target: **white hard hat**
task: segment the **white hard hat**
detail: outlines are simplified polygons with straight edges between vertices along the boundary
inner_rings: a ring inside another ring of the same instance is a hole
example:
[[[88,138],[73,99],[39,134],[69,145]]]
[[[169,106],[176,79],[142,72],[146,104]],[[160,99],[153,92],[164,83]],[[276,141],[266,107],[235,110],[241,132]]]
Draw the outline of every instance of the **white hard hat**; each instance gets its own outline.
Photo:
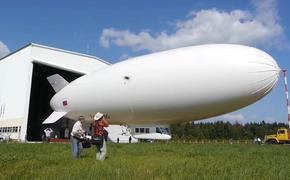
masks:
[[[98,120],[102,118],[104,115],[101,113],[99,112],[95,114],[94,119],[94,120]]]

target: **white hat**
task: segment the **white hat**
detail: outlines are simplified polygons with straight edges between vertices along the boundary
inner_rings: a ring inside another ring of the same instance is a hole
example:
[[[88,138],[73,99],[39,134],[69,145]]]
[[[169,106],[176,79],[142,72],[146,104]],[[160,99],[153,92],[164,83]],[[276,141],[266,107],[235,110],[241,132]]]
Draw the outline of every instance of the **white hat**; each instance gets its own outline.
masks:
[[[99,112],[95,114],[94,119],[94,120],[98,120],[102,118],[104,115],[101,113]]]

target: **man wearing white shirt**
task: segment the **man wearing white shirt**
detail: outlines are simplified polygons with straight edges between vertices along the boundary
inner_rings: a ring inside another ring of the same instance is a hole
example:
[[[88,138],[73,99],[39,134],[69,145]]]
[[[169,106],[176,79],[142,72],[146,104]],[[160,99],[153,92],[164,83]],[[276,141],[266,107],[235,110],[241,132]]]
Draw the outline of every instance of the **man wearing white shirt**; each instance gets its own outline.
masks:
[[[82,145],[82,138],[83,140],[85,136],[85,132],[82,127],[82,122],[86,119],[82,116],[80,116],[79,119],[74,125],[72,129],[71,136],[71,140],[72,154],[73,158],[79,158],[81,153]]]
[[[49,143],[51,136],[53,132],[53,130],[52,129],[48,127],[49,128],[47,128],[44,130],[46,141]]]

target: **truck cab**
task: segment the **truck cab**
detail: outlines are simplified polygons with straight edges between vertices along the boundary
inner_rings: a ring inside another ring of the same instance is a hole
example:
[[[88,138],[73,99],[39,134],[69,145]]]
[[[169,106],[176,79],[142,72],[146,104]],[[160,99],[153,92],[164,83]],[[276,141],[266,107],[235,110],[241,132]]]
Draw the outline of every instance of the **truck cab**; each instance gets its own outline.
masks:
[[[290,137],[289,130],[286,128],[279,128],[277,131],[277,133],[272,135],[266,135],[265,138],[265,143],[272,144],[279,144],[277,143],[281,144],[290,143]]]

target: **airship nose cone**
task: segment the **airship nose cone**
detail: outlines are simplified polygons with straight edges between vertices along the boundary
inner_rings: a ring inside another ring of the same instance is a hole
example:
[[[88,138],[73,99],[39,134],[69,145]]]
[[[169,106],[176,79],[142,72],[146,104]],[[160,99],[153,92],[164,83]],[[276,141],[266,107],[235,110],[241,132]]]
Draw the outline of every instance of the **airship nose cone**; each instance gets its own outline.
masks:
[[[249,73],[252,74],[253,82],[252,86],[255,88],[251,91],[253,95],[264,96],[269,93],[276,84],[279,78],[281,70],[275,60],[270,56],[266,54],[258,54],[255,56],[257,56],[254,61],[250,61],[251,66],[252,64],[253,69],[251,69]]]

